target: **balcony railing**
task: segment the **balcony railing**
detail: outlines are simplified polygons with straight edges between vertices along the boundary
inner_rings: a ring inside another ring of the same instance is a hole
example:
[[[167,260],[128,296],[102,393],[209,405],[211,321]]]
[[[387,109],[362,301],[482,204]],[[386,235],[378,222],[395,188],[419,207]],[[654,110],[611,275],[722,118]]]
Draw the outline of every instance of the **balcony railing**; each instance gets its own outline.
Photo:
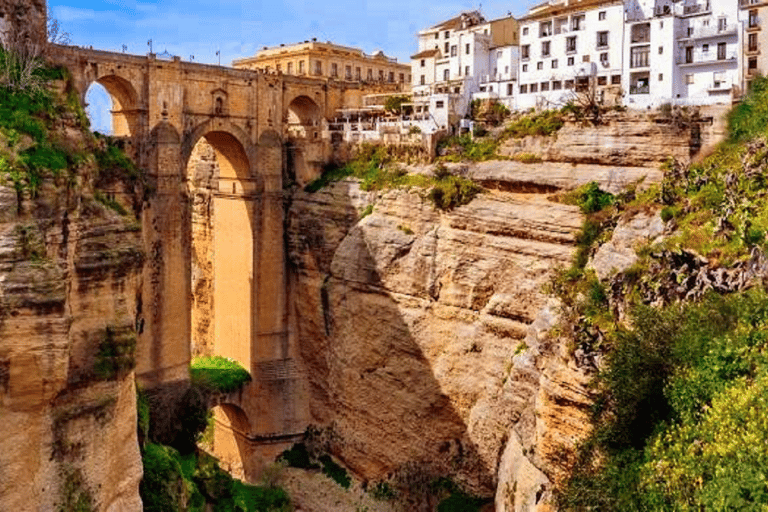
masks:
[[[630,85],[630,94],[649,94],[650,90],[650,89],[649,85]]]
[[[738,24],[733,23],[722,29],[716,26],[712,27],[698,27],[692,31],[684,30],[679,31],[677,35],[677,39],[701,39],[722,37],[738,34]]]
[[[676,63],[680,65],[697,65],[733,61],[737,59],[737,51],[728,51],[723,54],[715,51],[705,54],[699,53],[692,56],[678,56]]]
[[[689,16],[702,14],[711,12],[711,8],[710,1],[708,0],[705,2],[694,5],[688,5],[683,7],[683,16]]]

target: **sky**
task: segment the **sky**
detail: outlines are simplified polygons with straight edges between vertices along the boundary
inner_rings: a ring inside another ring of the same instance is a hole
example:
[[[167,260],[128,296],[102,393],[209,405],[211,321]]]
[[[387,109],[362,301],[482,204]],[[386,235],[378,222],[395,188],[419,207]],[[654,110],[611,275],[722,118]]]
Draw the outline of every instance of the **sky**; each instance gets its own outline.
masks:
[[[313,0],[48,0],[49,13],[70,36],[71,44],[105,50],[122,52],[125,44],[128,53],[142,55],[150,51],[148,41],[152,39],[152,52],[159,54],[165,52],[202,63],[219,64],[218,50],[222,64],[229,65],[235,59],[252,56],[262,47],[294,43],[312,38],[360,48],[368,54],[381,49],[388,55],[408,64],[411,53],[416,53],[418,31],[436,24],[467,10],[479,9],[488,20],[511,14],[518,17],[541,0],[485,0],[482,4],[473,0],[338,0],[330,2]],[[102,92],[89,95],[87,99],[94,129],[108,133],[108,123],[104,111],[108,109],[109,98]]]

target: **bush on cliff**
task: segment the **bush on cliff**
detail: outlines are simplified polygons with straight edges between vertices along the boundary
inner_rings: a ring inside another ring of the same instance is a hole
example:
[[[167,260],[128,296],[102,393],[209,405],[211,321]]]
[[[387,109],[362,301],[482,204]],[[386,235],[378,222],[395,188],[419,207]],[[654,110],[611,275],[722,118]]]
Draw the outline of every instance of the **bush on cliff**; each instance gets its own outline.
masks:
[[[239,389],[252,380],[249,372],[234,360],[220,356],[209,356],[205,357],[197,357],[193,359],[190,369],[190,376],[193,383],[207,390],[217,392],[228,393]]]

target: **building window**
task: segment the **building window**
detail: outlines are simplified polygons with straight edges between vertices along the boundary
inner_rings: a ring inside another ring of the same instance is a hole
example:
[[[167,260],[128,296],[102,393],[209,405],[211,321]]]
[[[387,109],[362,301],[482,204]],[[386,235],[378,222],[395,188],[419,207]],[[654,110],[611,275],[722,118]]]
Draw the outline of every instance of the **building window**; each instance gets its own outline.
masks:
[[[314,74],[320,76],[318,75],[322,75],[322,62],[316,59],[314,69]]]
[[[577,51],[577,40],[576,36],[571,36],[566,39],[566,52],[569,53],[573,53]]]
[[[530,45],[522,45],[521,48],[521,57],[524,61],[530,58]]]
[[[448,69],[444,69],[443,72],[443,79],[444,81],[448,81],[449,79],[449,71]]]
[[[351,80],[352,76],[352,67],[350,66],[345,66],[345,77],[347,80]]]
[[[702,47],[702,52],[704,53],[708,53],[709,51],[709,44],[703,44]]]
[[[513,85],[511,84],[507,84],[507,96],[512,96],[513,94]]]
[[[562,88],[562,82],[558,80],[556,80],[552,82],[552,90],[561,90]]]
[[[359,81],[361,80],[361,69],[360,67],[356,67],[355,70],[355,79]]]
[[[404,73],[400,73],[399,76],[399,82],[402,83],[405,81],[405,77]]]
[[[604,52],[600,54],[600,62],[605,65],[607,66],[609,61],[609,56],[608,52]]]
[[[621,75],[612,75],[611,78],[611,84],[614,85],[620,85],[621,83]]]
[[[299,61],[298,66],[298,70],[299,74],[304,74],[305,71],[304,66],[304,61]]]
[[[597,79],[597,85],[599,86],[603,86],[607,85],[607,77],[605,76],[599,76]]]
[[[379,81],[383,82],[384,80],[384,71],[379,69],[378,76]]]
[[[718,19],[718,31],[721,32],[727,30],[727,19],[724,17],[722,17]]]
[[[606,19],[606,11],[600,11],[598,14],[598,18],[601,22],[602,21]]]
[[[692,74],[686,74],[685,79],[686,77],[686,84],[689,85],[693,85],[694,83],[694,75]]]
[[[435,102],[435,108],[440,109],[440,108],[444,108],[444,101],[440,100]]]
[[[576,31],[583,30],[584,26],[585,15],[581,14],[583,15],[575,15],[571,17],[571,30]]]
[[[749,11],[748,25],[751,29],[758,26],[758,11],[755,9]]]
[[[527,36],[529,32],[529,31],[528,27],[524,27],[522,30],[522,34],[523,36]],[[521,90],[523,88],[524,86],[521,86]]]
[[[543,41],[542,44],[541,51],[542,57],[549,57],[550,55],[550,41]]]
[[[457,56],[457,47],[456,45],[452,45],[450,49],[450,53],[452,57],[453,57]]]
[[[540,61],[540,62],[537,63],[537,70],[541,70],[543,69],[543,65],[544,63]]]
[[[470,74],[470,66],[465,66],[464,72],[466,76],[469,76]]]
[[[658,54],[661,55],[663,54],[663,46],[659,46],[658,49]]]
[[[658,75],[658,81],[661,82],[663,81],[663,75],[664,74],[660,73]]]
[[[538,92],[538,84],[530,84],[530,91],[531,93],[535,93]]]
[[[395,73],[393,72],[389,72],[388,75],[388,80],[391,84],[392,83],[395,81]]]
[[[421,75],[420,78],[420,85],[425,85],[425,75]]]
[[[564,84],[566,90],[570,90],[574,89],[574,80],[566,80]]]
[[[435,35],[435,39],[439,39],[439,32],[437,32],[433,35]]]
[[[603,48],[607,48],[609,44],[608,42],[609,40],[609,32],[607,31],[599,31],[601,32],[597,32],[597,48],[599,49]]]
[[[444,47],[444,52],[446,56],[448,56],[450,49],[450,44],[449,42],[445,42]]]
[[[575,62],[575,61],[574,57],[568,57],[567,61],[567,65],[569,66],[573,66]]]
[[[368,81],[372,81],[373,79],[373,70],[370,68],[368,68],[367,73],[367,79]]]
[[[755,33],[750,33],[748,36],[748,51],[752,52],[757,51],[758,44],[757,39],[757,34]]]
[[[425,63],[426,63],[425,59],[421,59],[420,62],[420,67],[425,67]]]
[[[542,82],[540,85],[540,89],[542,92],[549,91],[549,82]]]
[[[447,39],[448,39],[450,35],[450,31],[446,30],[444,33],[444,38]]]
[[[753,57],[748,59],[748,74],[754,74],[757,70],[757,58]]]
[[[582,58],[582,62],[587,63],[591,61],[590,55],[583,55]]]
[[[548,37],[552,35],[552,23],[551,21],[548,21],[544,22],[540,22],[539,27],[539,37]]]
[[[718,45],[717,56],[718,60],[725,60],[726,58],[726,43],[722,42],[724,43],[718,43]]]
[[[292,74],[293,72],[293,64],[294,63],[291,62],[287,63],[287,72],[288,74]]]
[[[553,69],[557,69],[558,67],[558,61],[557,59],[553,59],[551,62],[551,68]]]
[[[338,67],[337,63],[332,63],[331,66],[331,76],[333,77],[337,77],[338,75]]]
[[[521,94],[525,94],[528,92],[528,88],[527,84],[523,85],[520,85],[520,92]]]
[[[649,66],[649,46],[643,46],[631,48],[630,53],[630,68],[641,68]]]
[[[468,56],[470,53],[470,44],[467,43],[465,46],[465,52]]]
[[[528,70],[528,64],[523,64],[522,67],[522,72],[527,72]]]

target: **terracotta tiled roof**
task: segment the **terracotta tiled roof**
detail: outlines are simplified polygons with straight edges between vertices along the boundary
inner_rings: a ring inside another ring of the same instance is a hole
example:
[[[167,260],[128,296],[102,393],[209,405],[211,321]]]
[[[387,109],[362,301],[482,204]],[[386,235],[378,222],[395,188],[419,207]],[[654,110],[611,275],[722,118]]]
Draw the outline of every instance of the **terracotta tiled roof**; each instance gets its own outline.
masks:
[[[431,57],[436,55],[440,53],[438,49],[429,49],[416,54],[411,56],[411,59],[418,59]]]

